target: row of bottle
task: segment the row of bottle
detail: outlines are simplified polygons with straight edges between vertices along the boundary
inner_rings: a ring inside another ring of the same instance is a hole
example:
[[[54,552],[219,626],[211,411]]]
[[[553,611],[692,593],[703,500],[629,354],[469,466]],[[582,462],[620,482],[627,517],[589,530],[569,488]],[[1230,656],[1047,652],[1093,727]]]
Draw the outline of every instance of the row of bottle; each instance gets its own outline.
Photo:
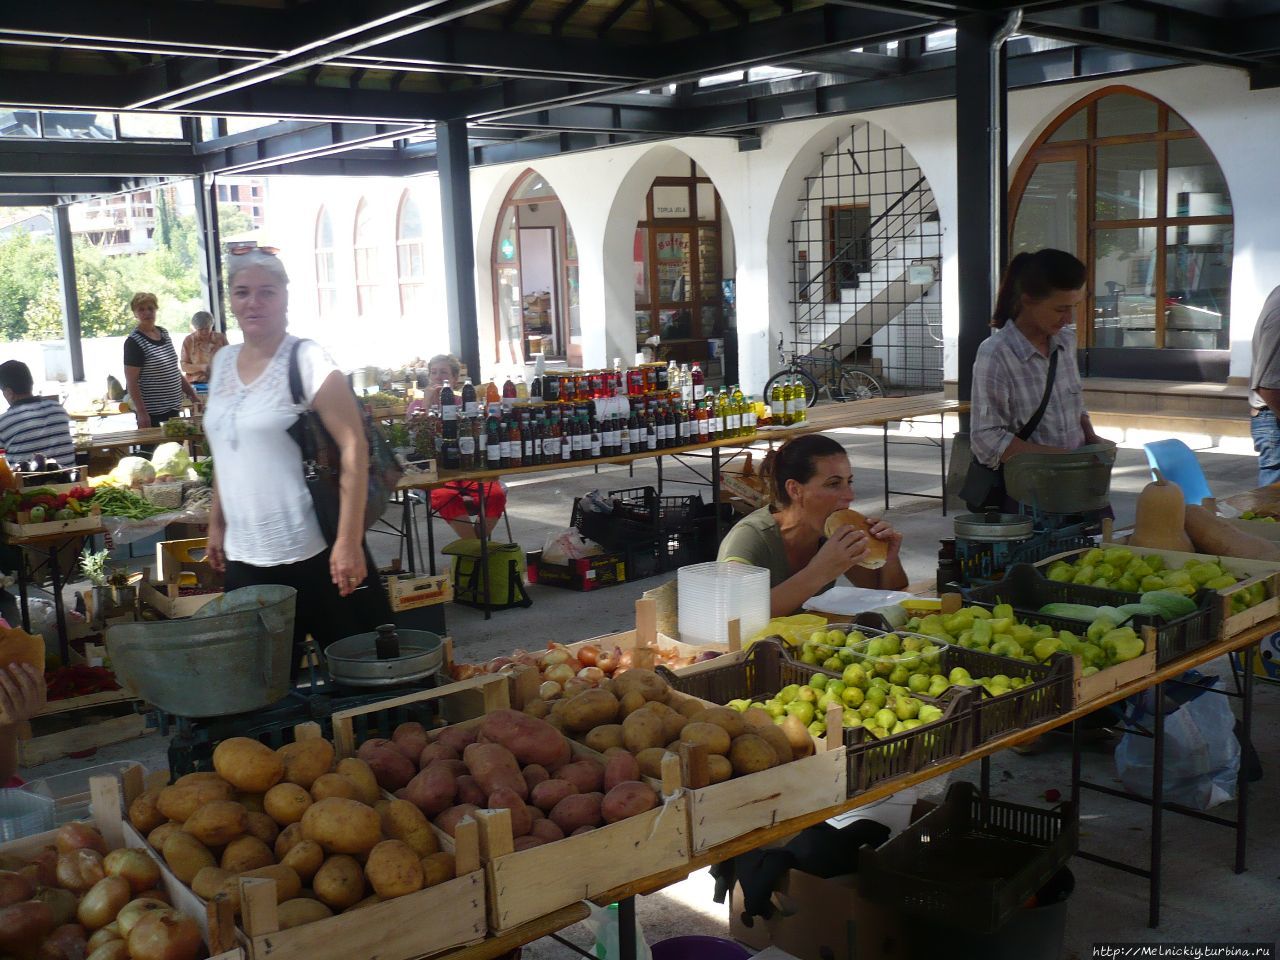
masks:
[[[437,446],[441,467],[447,470],[496,469],[569,462],[660,450],[728,438],[752,436],[757,428],[754,407],[736,386],[732,393],[722,389],[718,395],[690,406],[675,398],[652,395],[630,400],[628,417],[614,410],[597,417],[596,403],[548,404],[504,410],[498,405],[491,406],[489,415],[442,421]]]
[[[807,407],[809,398],[804,385],[798,378],[794,377],[789,380],[780,380],[775,383],[766,399],[772,410],[772,422],[776,425],[790,426],[802,423],[807,419]]]

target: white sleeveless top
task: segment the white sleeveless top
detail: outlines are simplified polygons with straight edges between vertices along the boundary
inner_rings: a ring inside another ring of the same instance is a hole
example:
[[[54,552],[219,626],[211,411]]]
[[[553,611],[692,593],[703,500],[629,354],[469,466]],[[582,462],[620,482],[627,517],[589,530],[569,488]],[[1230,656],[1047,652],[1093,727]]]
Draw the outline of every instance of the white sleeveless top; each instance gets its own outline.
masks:
[[[286,432],[304,407],[292,403],[288,380],[289,357],[297,338],[287,334],[261,375],[249,385],[242,382],[236,366],[241,344],[224,347],[214,356],[204,424],[214,462],[214,475],[226,528],[224,550],[228,559],[262,567],[278,566],[312,558],[328,546],[321,532],[310,495],[304,481],[300,448]],[[307,340],[297,351],[303,394],[308,406],[328,376],[339,368],[317,343]]]

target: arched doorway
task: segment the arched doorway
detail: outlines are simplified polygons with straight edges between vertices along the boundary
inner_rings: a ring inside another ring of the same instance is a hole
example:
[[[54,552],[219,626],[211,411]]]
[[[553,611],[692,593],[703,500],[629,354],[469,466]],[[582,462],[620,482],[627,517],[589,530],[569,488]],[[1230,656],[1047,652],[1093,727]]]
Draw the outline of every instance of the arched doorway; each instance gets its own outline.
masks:
[[[1109,87],[1082,99],[1053,121],[1036,141],[1017,171],[1011,190],[1011,254],[1052,245],[1075,253],[1089,268],[1088,297],[1076,322],[1085,375],[1222,382],[1227,378],[1230,341],[1230,288],[1233,248],[1232,205],[1226,179],[1208,146],[1178,113],[1150,95],[1128,87]]]
[[[559,199],[544,177],[530,169],[513,184],[504,203],[495,233],[492,254],[495,312],[496,361],[521,366],[539,353],[550,359],[567,360],[571,366],[581,366],[581,325],[577,242]]]
[[[711,178],[690,158],[683,154],[671,158],[652,182],[637,217],[633,254],[634,297],[637,350],[655,342],[657,359],[701,364],[708,384],[737,383],[737,353],[734,286],[735,258],[732,229]]]

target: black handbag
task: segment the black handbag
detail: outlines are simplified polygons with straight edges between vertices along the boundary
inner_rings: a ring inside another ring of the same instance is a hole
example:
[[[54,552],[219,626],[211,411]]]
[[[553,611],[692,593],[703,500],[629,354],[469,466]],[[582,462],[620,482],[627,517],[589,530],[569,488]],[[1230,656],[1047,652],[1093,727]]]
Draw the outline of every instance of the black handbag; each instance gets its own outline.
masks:
[[[959,495],[971,512],[979,513],[989,510],[1002,510],[1007,495],[1004,481],[1003,464],[993,469],[972,457]],[[1060,350],[1054,349],[1051,354],[1044,392],[1039,405],[1031,417],[1015,435],[1020,440],[1027,441],[1042,421],[1051,397]]]

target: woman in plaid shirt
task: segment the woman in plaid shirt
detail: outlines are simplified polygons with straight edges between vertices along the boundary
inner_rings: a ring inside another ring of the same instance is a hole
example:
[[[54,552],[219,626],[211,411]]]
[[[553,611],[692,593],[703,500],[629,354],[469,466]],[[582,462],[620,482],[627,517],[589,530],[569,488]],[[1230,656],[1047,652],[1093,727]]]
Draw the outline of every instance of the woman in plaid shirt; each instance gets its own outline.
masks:
[[[1032,253],[1019,253],[1010,263],[1002,281],[992,321],[995,332],[979,347],[974,368],[971,412],[971,446],[974,459],[993,469],[1019,453],[1063,453],[1099,441],[1084,407],[1082,387],[1076,359],[1075,310],[1084,299],[1087,267],[1070,253],[1048,248]],[[1053,350],[1059,354],[1052,392],[1042,420],[1026,440],[1015,436],[1041,405]]]

